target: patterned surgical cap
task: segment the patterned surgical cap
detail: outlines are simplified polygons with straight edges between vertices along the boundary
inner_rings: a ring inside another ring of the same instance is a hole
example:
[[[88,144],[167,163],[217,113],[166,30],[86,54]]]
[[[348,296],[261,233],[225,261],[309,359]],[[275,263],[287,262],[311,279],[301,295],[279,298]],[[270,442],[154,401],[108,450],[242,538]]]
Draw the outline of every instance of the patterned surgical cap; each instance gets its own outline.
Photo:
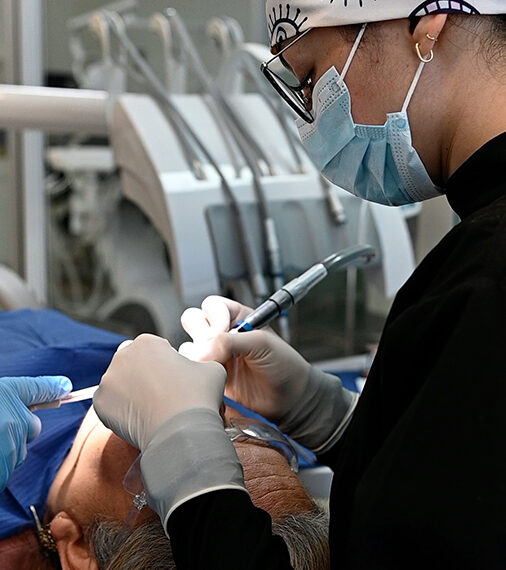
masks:
[[[422,16],[429,14],[444,13],[469,14],[506,14],[506,0],[426,0],[422,2],[418,0],[293,0],[289,2],[282,2],[274,0],[266,0],[266,13],[272,47],[310,28],[338,26]]]

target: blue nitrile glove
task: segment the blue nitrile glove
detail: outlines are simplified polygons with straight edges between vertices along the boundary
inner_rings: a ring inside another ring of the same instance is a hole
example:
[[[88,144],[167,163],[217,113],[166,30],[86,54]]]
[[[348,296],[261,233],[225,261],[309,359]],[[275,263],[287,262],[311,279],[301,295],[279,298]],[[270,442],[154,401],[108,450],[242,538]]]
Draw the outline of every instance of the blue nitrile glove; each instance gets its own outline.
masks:
[[[59,399],[72,390],[72,384],[68,378],[61,376],[42,376],[40,377],[6,377],[0,378],[0,493],[4,489],[13,470],[25,459],[27,451],[27,443],[39,435],[41,428],[40,419],[29,410],[27,406]]]

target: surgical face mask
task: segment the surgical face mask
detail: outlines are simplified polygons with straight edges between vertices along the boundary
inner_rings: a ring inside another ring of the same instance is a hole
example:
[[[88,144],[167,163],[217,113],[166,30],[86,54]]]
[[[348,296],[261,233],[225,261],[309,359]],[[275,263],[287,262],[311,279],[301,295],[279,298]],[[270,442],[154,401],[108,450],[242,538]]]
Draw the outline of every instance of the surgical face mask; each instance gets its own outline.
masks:
[[[344,80],[365,30],[364,25],[357,37],[341,76],[333,66],[315,84],[312,95],[314,122],[309,124],[300,119],[296,122],[304,147],[316,165],[328,180],[357,196],[376,203],[395,206],[420,201],[441,195],[431,180],[418,154],[413,146],[407,111],[408,106],[425,64],[420,64],[401,111],[388,114],[385,125],[371,125],[355,124],[351,114],[351,97]]]

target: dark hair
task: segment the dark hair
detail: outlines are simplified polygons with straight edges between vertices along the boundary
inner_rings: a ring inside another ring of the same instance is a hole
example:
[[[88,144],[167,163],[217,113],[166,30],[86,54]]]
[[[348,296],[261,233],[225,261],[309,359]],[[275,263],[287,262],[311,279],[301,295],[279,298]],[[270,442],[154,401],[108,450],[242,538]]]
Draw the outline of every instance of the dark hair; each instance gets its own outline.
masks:
[[[502,38],[506,40],[506,14],[502,14],[493,17],[498,29],[498,31],[502,36]]]
[[[499,15],[485,17],[490,20],[492,24],[492,39],[503,42],[506,42],[506,14]],[[413,33],[416,27],[420,21],[422,17],[409,17],[410,25],[410,32]],[[465,16],[457,15],[456,18],[469,18],[469,16]],[[472,16],[473,20],[471,21],[476,22],[476,16]],[[455,18],[455,15],[450,15],[450,18]]]
[[[492,30],[493,34],[491,39],[495,40],[502,48],[506,47],[506,13],[501,15],[493,16],[489,18],[492,22]]]
[[[497,64],[506,64],[506,14],[487,16],[473,16],[457,14],[449,14],[449,24],[463,28],[480,38],[481,52],[487,63],[492,67]],[[421,18],[419,17],[414,17],[410,19],[410,30],[412,34]]]
[[[506,65],[506,14],[484,17],[482,21],[487,21],[488,25],[482,27],[478,32],[480,37],[482,54],[490,69],[499,67]]]

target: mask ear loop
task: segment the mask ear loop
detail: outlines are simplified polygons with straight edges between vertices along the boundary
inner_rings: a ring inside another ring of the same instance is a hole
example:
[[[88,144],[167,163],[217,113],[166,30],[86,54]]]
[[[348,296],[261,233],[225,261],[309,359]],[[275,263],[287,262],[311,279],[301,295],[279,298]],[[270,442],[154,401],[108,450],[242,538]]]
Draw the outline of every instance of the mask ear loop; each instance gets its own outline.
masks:
[[[402,108],[402,113],[406,112],[418,83],[419,81],[425,65],[425,62],[420,62],[409,90],[408,92]]]
[[[434,56],[433,50],[431,50],[429,56],[424,58],[420,51],[420,45],[418,42],[415,47],[420,63],[414,77],[413,81],[409,90],[402,108],[402,112],[406,112],[424,68],[425,64],[429,63],[433,60]],[[438,39],[427,34],[427,37],[431,40],[437,43]]]
[[[341,74],[341,79],[344,81],[346,75],[352,62],[356,52],[357,51],[368,24],[366,23],[362,25],[360,30],[356,38],[354,43]]]

